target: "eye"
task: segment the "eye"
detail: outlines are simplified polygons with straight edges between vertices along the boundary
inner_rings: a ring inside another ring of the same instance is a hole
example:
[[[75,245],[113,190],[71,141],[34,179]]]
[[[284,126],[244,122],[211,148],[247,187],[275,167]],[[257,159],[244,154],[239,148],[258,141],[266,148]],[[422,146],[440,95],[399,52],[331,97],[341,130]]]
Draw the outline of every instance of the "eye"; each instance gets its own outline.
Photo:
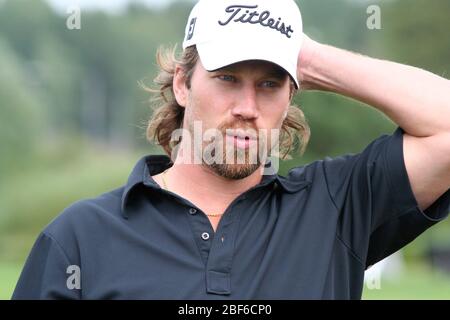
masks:
[[[218,78],[223,81],[231,82],[235,82],[236,80],[236,78],[234,76],[230,75],[220,75],[216,78]]]
[[[277,82],[268,80],[269,81],[266,81],[262,82],[261,86],[269,88],[274,88],[279,86],[279,84]]]

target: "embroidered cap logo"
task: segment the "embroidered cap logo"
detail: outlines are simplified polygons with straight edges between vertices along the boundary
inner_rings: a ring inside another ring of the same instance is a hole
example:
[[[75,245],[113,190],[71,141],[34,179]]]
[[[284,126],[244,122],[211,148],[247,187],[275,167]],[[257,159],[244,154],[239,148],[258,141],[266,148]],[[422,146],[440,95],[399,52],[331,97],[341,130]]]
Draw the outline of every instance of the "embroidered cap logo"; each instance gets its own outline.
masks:
[[[237,22],[255,24],[260,24],[261,26],[270,28],[278,31],[290,39],[294,31],[291,25],[287,26],[284,22],[281,21],[281,18],[275,19],[271,17],[271,12],[266,10],[261,12],[256,11],[250,12],[250,10],[245,10],[245,12],[243,13],[240,12],[244,9],[257,9],[258,5],[251,6],[239,5],[233,5],[226,8],[225,12],[231,15],[224,21],[217,21],[222,26],[226,26],[232,21]]]
[[[195,26],[197,18],[193,18],[190,23],[187,38],[186,40],[191,40],[194,34]]]

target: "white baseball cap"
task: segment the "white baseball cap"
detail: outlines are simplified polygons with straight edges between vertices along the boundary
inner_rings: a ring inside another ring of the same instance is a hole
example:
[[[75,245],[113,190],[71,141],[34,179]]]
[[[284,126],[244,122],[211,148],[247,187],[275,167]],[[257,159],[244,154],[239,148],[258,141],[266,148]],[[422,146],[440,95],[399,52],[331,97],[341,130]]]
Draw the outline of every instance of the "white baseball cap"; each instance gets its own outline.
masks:
[[[183,43],[183,49],[196,45],[201,62],[206,70],[213,71],[238,62],[249,60],[263,60],[271,62],[283,68],[291,77],[298,90],[299,86],[297,74],[298,55],[302,46],[303,33],[301,13],[295,1],[290,0],[200,0],[191,11],[185,30],[185,37]]]

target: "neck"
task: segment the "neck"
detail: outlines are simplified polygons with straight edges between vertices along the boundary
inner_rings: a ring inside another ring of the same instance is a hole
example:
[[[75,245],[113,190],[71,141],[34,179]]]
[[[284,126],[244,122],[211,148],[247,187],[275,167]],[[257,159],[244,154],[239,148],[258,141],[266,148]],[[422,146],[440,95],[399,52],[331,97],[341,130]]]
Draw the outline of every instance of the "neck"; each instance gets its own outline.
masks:
[[[182,155],[179,154],[173,166],[169,169],[167,173],[170,177],[172,188],[180,190],[194,190],[198,194],[224,197],[228,196],[233,198],[260,183],[262,176],[262,166],[249,176],[243,179],[235,180],[222,177],[215,172],[211,168],[204,164],[185,164],[189,161],[183,161]]]
[[[183,190],[196,190],[196,193],[203,194],[223,196],[229,195],[234,197],[242,193],[260,183],[262,176],[259,169],[249,176],[245,178],[237,180],[228,179],[220,176],[205,165],[195,164],[175,164],[168,170],[168,174],[172,177],[171,182],[172,187]]]

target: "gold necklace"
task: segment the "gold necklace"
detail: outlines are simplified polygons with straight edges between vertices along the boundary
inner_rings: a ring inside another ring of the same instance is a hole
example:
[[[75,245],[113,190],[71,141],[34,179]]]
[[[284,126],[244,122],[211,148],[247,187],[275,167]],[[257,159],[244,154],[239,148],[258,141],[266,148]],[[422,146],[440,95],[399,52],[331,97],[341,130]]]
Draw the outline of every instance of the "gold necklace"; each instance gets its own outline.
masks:
[[[167,185],[165,178],[166,174],[166,173],[168,169],[167,169],[163,172],[162,176],[162,180],[164,189],[169,191]]]
[[[221,214],[205,214],[209,217],[219,217],[223,215],[223,213]]]
[[[165,190],[169,191],[169,189],[168,189],[165,177],[166,177],[166,173],[168,170],[167,168],[162,174],[162,178],[163,186]],[[219,217],[223,215],[223,213],[221,214],[207,214],[205,213],[206,216],[211,217]]]

